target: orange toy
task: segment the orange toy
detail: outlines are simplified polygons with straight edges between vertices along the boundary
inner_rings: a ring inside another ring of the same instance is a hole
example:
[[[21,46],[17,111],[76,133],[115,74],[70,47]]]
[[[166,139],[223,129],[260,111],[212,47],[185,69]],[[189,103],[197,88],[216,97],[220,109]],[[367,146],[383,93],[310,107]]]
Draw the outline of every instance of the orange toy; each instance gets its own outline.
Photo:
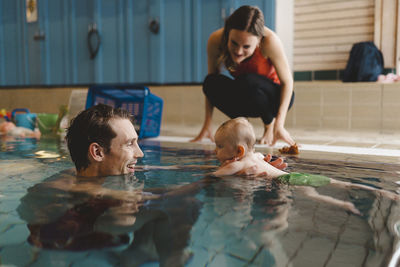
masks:
[[[279,149],[279,152],[283,154],[291,154],[295,155],[299,154],[298,145],[296,144],[293,145],[289,147],[290,146],[284,146],[283,148]]]

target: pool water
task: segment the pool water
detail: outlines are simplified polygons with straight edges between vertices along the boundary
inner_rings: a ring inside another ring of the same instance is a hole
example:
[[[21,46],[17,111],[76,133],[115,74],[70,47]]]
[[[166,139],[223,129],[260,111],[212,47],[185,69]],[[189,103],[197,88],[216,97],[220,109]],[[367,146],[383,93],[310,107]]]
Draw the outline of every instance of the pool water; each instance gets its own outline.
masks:
[[[137,164],[142,167],[133,175],[107,177],[96,179],[77,179],[73,174],[73,167],[63,141],[44,139],[38,142],[30,139],[10,140],[3,139],[0,144],[0,266],[256,266],[387,266],[398,246],[400,214],[399,202],[365,189],[350,189],[328,185],[317,188],[318,193],[354,204],[360,214],[356,214],[340,206],[312,199],[305,194],[301,187],[279,184],[274,181],[236,177],[221,179],[213,178],[207,175],[212,169],[202,167],[218,165],[213,152],[209,147],[195,149],[161,144],[143,140],[140,144],[146,156]],[[396,195],[399,165],[381,163],[374,161],[324,160],[319,157],[308,159],[300,157],[286,157],[290,171],[325,175],[331,178],[386,190]]]

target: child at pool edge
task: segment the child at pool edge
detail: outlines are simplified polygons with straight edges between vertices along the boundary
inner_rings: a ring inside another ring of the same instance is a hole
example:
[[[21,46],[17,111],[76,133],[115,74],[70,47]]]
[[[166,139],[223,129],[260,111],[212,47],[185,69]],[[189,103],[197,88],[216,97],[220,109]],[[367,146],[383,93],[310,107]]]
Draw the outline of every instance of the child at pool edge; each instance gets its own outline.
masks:
[[[400,198],[397,194],[386,190],[380,189],[365,185],[341,181],[320,175],[314,175],[298,173],[288,173],[276,168],[264,160],[264,156],[260,153],[255,152],[254,147],[256,140],[253,128],[246,118],[240,117],[224,122],[217,130],[215,134],[216,153],[217,159],[221,162],[221,166],[211,175],[219,177],[232,175],[261,176],[267,179],[277,179],[279,182],[291,185],[300,186],[306,195],[313,199],[340,206],[356,214],[361,214],[354,206],[353,203],[336,199],[329,196],[321,195],[313,188],[316,187],[330,184],[339,187],[369,190],[393,200],[399,200]]]

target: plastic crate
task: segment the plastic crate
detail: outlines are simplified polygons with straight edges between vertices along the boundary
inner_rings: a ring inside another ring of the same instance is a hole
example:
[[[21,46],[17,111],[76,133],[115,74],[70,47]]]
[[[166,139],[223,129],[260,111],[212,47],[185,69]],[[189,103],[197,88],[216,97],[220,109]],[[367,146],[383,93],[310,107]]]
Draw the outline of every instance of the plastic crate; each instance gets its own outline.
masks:
[[[153,137],[159,136],[160,132],[163,104],[163,100],[159,97],[151,93],[148,88],[144,86],[128,85],[103,86],[93,86],[89,88],[86,103],[86,109],[93,106],[101,103],[106,104],[115,108],[120,108],[128,110],[135,118],[134,124],[140,138]]]

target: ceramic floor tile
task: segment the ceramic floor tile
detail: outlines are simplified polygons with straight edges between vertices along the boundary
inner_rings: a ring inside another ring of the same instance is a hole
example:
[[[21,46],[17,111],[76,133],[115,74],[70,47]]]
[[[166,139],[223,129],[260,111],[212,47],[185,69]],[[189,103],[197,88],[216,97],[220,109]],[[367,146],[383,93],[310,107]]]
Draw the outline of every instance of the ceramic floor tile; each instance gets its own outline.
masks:
[[[393,149],[400,150],[400,145],[398,144],[376,144],[375,148]]]
[[[375,147],[376,143],[375,142],[371,143],[363,142],[357,143],[353,142],[339,141],[332,141],[334,142],[330,142],[329,145],[335,146],[339,146],[356,147],[371,148]]]

